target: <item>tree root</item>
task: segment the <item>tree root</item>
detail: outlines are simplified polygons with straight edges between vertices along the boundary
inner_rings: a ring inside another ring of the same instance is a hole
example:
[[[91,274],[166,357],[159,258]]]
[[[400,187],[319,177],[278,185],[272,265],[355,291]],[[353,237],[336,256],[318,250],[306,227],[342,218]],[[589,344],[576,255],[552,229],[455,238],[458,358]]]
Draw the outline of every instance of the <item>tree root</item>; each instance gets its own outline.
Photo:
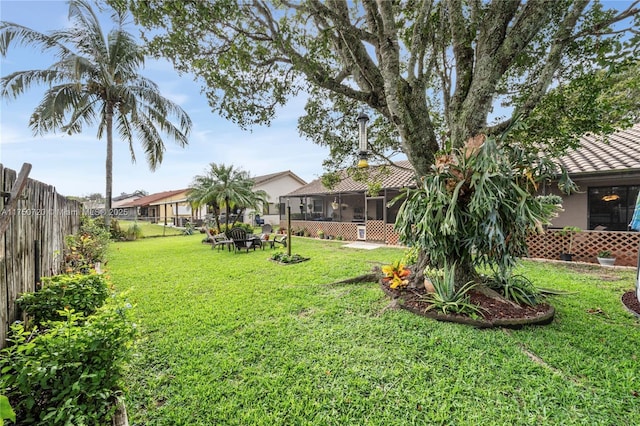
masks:
[[[351,278],[326,284],[327,286],[346,284],[351,284],[364,283],[377,282],[380,280],[381,276],[379,273],[374,272],[365,274]]]

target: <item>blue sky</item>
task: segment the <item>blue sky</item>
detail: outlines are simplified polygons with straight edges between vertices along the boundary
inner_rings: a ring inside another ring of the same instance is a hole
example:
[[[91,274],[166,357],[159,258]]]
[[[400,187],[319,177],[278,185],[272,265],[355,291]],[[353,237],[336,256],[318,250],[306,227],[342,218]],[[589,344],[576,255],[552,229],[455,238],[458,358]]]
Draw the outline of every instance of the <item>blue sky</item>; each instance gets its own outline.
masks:
[[[317,146],[299,135],[296,126],[298,117],[303,113],[304,98],[293,99],[280,111],[270,127],[254,127],[251,132],[243,130],[212,112],[199,84],[190,76],[179,76],[168,61],[147,60],[141,73],[158,84],[163,95],[177,103],[189,114],[194,123],[189,144],[184,150],[168,140],[163,162],[154,173],[150,171],[141,149],[136,150],[137,162],[132,164],[126,143],[115,138],[114,145],[113,196],[142,189],[151,193],[188,187],[195,175],[204,173],[210,161],[240,167],[254,176],[290,170],[308,182],[322,175],[322,161],[328,156],[328,149]],[[33,136],[28,126],[29,117],[44,93],[44,87],[35,87],[16,100],[0,100],[0,164],[18,171],[24,162],[32,163],[31,178],[53,185],[60,194],[80,196],[98,192],[104,194],[106,141],[96,139],[96,130],[88,128],[80,135],[49,134],[44,136]],[[63,28],[68,25],[68,5],[66,1],[14,1],[0,0],[0,20],[14,22],[42,32]],[[0,75],[4,76],[14,71],[47,68],[53,61],[53,57],[44,55],[32,48],[14,47],[5,58],[0,58]],[[103,30],[107,31],[112,28],[110,19],[104,19]],[[138,31],[132,24],[128,30],[136,35]]]

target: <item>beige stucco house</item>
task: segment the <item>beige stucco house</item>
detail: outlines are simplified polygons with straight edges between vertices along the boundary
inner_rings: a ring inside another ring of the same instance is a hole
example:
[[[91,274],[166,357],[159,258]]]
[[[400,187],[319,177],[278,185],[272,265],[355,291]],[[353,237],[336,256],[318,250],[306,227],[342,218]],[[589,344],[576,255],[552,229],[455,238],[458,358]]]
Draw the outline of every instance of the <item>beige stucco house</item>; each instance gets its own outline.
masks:
[[[598,252],[605,249],[614,251],[619,265],[636,264],[640,233],[628,231],[640,186],[640,123],[628,129],[611,134],[605,139],[587,135],[582,138],[580,147],[564,156],[559,160],[579,187],[580,192],[567,196],[561,195],[553,182],[540,189],[545,193],[555,193],[562,196],[564,210],[553,220],[548,232],[541,236],[531,236],[530,241],[530,253],[535,257],[558,259],[563,247],[563,240],[557,231],[566,226],[576,226],[583,230],[577,238],[575,259],[594,262]],[[281,204],[291,206],[292,227],[313,236],[321,229],[325,235],[350,239],[359,239],[396,244],[399,236],[392,230],[399,206],[387,207],[387,203],[404,188],[415,185],[412,166],[406,160],[390,168],[390,174],[381,178],[381,191],[373,196],[366,193],[367,188],[365,184],[353,180],[344,173],[341,182],[331,190],[324,187],[319,179],[281,197]],[[285,226],[285,215],[281,214],[280,225]]]
[[[252,210],[246,210],[244,217],[244,221],[248,223],[255,223],[255,215],[258,214],[261,219],[263,219],[265,224],[275,225],[279,223],[280,215],[284,213],[284,206],[279,202],[282,195],[292,192],[308,183],[291,171],[288,170],[254,177],[254,191],[263,190],[267,193],[268,204],[263,207],[261,212],[256,212]]]
[[[206,211],[206,206],[194,211],[187,199],[189,189],[180,189],[161,192],[148,195],[126,203],[121,206],[123,208],[136,208],[136,219],[143,220],[166,225],[183,226],[188,221],[193,223],[201,220],[205,217]]]

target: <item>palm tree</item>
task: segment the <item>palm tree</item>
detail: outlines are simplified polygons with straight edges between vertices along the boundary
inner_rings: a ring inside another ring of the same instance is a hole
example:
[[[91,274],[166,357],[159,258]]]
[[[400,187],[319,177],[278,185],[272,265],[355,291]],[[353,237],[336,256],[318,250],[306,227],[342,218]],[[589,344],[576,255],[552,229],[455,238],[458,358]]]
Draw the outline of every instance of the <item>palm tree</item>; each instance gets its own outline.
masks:
[[[69,5],[69,17],[72,23],[71,27],[44,34],[14,23],[0,22],[0,54],[5,57],[12,42],[38,47],[43,51],[52,51],[57,60],[48,69],[19,71],[3,77],[0,81],[0,96],[16,98],[33,85],[46,84],[48,88],[39,104],[30,117],[29,125],[35,136],[58,131],[70,134],[81,133],[84,125],[97,126],[97,137],[101,140],[106,133],[107,146],[106,165],[105,224],[109,227],[112,192],[113,131],[114,126],[120,138],[128,142],[131,158],[135,162],[133,143],[135,138],[141,143],[150,169],[154,170],[161,163],[165,149],[162,136],[167,135],[183,148],[188,142],[187,137],[191,128],[191,120],[183,109],[160,95],[158,85],[137,73],[144,64],[144,54],[132,35],[124,30],[126,15],[122,12],[116,12],[111,16],[116,27],[105,36],[96,15],[86,0],[70,0]],[[176,117],[177,127],[169,119]]]
[[[225,229],[229,229],[229,220],[232,210],[239,210],[239,214],[234,219],[232,226],[247,207],[257,210],[267,203],[267,193],[263,190],[253,191],[254,182],[247,172],[222,164],[210,163],[209,169],[205,175],[198,175],[194,177],[188,198],[195,206],[210,205],[213,210],[214,221],[219,233],[221,229],[219,219],[222,208],[225,212]]]

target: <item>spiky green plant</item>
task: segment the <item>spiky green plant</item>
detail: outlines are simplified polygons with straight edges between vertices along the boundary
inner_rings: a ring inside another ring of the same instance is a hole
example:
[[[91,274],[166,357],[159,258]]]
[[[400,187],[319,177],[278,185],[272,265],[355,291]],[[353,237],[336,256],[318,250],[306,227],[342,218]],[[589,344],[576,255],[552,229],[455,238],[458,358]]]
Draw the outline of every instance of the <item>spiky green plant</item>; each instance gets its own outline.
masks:
[[[477,284],[471,281],[460,287],[456,288],[455,275],[456,266],[455,263],[448,266],[445,262],[444,274],[433,274],[429,276],[436,292],[424,296],[425,300],[432,304],[425,310],[428,311],[436,309],[445,314],[454,313],[474,315],[482,315],[482,308],[470,302],[468,292],[474,288]]]
[[[507,299],[520,304],[524,304],[532,306],[538,304],[542,297],[541,293],[528,278],[520,274],[514,274],[511,268],[497,270],[492,277],[487,280],[487,285]]]

